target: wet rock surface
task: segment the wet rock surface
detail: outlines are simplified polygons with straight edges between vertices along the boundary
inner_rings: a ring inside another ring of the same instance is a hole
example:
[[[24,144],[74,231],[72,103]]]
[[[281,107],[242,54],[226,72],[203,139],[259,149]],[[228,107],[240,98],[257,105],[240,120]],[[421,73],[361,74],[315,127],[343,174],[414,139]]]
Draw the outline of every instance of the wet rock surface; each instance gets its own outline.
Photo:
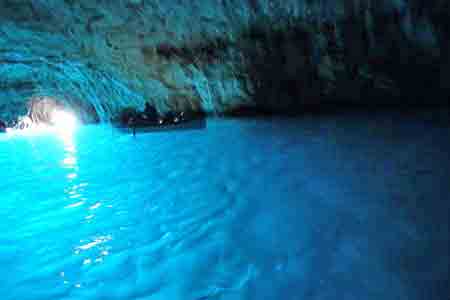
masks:
[[[142,110],[147,100],[161,112],[190,110],[216,114],[238,113],[248,111],[291,113],[325,105],[401,105],[428,104],[448,102],[449,49],[448,6],[445,1],[370,1],[366,0],[314,1],[268,1],[264,0],[228,1],[120,1],[110,2],[81,0],[77,1],[7,0],[0,3],[0,118],[11,119],[25,111],[27,102],[31,97],[42,96],[57,97],[78,108],[86,121],[108,120],[118,115],[122,109],[130,106]]]

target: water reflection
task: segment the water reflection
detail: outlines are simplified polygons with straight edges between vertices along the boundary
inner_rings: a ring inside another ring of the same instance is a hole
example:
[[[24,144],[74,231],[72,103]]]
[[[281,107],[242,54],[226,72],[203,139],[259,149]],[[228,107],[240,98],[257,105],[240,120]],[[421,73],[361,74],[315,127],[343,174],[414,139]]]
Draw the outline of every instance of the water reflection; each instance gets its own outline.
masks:
[[[78,173],[78,168],[76,154],[76,149],[73,136],[73,133],[69,133],[65,132],[67,133],[62,133],[58,135],[61,139],[63,141],[65,153],[65,156],[62,162],[62,164],[64,168],[70,170],[69,174],[67,174],[67,178],[70,180],[75,180],[78,176],[77,171]]]
[[[92,248],[95,246],[106,243],[112,239],[112,237],[111,235],[107,235],[105,236],[101,236],[97,237],[92,241],[90,241],[82,245],[77,247],[76,252],[77,254],[81,252],[79,251],[87,250]],[[83,240],[82,240],[81,242],[87,242]]]
[[[80,222],[80,226],[90,226],[89,224],[94,222],[96,215],[103,205],[101,201],[94,201],[88,196],[87,191],[90,183],[83,181],[80,175],[80,167],[77,150],[76,140],[72,133],[65,132],[58,135],[63,143],[64,149],[64,155],[60,163],[61,167],[66,170],[65,175],[66,181],[65,198],[68,202],[63,208],[73,210],[74,214]],[[104,234],[94,233],[90,230],[86,232],[88,235],[80,239],[72,245],[72,255],[80,257],[79,268],[85,268],[92,267],[97,264],[103,263],[105,257],[109,255],[111,248],[107,243],[112,240],[112,235],[105,233]],[[83,288],[85,285],[77,273],[66,269],[61,271],[61,278],[64,284],[77,288]],[[95,227],[85,227],[96,230]],[[104,207],[110,207],[108,204]]]
[[[64,149],[65,153],[64,157],[61,163],[63,168],[68,170],[66,177],[68,179],[69,185],[65,191],[69,200],[75,201],[65,206],[65,208],[75,208],[84,205],[86,198],[83,197],[82,193],[83,189],[77,184],[73,181],[78,177],[78,171],[79,171],[77,158],[76,155],[77,153],[73,135],[70,133],[58,134],[61,139],[64,145]]]

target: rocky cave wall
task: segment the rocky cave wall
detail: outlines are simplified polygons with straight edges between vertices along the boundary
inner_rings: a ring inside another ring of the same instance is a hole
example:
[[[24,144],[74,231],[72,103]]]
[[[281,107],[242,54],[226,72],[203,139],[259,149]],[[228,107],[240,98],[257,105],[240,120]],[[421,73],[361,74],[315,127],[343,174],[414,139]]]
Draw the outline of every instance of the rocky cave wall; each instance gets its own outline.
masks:
[[[350,104],[374,105],[381,104],[442,103],[448,100],[447,80],[449,73],[449,3],[443,0],[177,0],[170,1],[152,0],[1,0],[0,8],[0,118],[11,119],[25,112],[26,100],[36,96],[50,96],[71,104],[85,121],[106,121],[128,106],[142,108],[146,100],[153,103],[161,113],[170,110],[191,110],[217,114],[233,113],[248,109],[266,112],[296,112],[326,104]]]

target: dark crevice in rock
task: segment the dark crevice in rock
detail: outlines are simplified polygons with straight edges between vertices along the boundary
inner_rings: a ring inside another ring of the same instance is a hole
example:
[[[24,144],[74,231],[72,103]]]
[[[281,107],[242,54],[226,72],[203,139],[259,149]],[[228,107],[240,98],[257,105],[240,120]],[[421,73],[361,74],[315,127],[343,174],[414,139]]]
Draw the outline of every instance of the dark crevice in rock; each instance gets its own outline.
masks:
[[[156,54],[168,60],[175,59],[181,59],[186,64],[193,63],[198,60],[203,62],[210,63],[214,62],[224,55],[225,51],[231,46],[234,46],[229,42],[222,38],[218,37],[218,38],[200,42],[187,44],[180,46],[176,46],[166,43],[162,43],[156,46]],[[144,48],[142,50],[145,55],[152,55],[154,51],[150,48]]]
[[[103,15],[95,15],[91,17],[90,17],[87,22],[86,27],[87,32],[92,33],[93,31],[93,26],[95,23],[100,21],[106,17]]]
[[[0,81],[0,87],[3,91],[8,90],[15,90],[23,92],[26,91],[33,91],[35,87],[35,83],[31,81],[17,81],[5,83]]]

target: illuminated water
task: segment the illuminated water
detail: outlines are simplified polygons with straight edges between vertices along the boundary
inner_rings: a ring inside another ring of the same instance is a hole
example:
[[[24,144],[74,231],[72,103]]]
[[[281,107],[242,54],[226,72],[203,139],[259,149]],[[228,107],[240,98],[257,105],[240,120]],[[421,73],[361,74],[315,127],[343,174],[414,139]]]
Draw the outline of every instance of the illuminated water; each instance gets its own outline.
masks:
[[[51,134],[32,136],[0,136],[0,294],[2,300],[99,299],[105,300],[150,299],[195,299],[447,299],[449,260],[448,214],[449,208],[449,128],[428,118],[370,117],[344,116],[278,120],[210,120],[206,131],[147,134],[131,137],[101,126],[81,128],[74,136],[59,137]]]

